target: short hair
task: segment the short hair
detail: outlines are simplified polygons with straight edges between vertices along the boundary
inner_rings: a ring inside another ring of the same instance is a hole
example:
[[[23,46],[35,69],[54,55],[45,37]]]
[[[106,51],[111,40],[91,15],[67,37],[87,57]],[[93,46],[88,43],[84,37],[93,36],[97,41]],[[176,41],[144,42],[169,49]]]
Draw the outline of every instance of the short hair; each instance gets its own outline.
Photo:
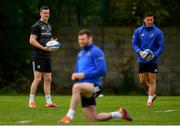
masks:
[[[91,31],[92,30],[87,29],[83,29],[79,31],[78,35],[82,35],[86,34],[87,36],[92,37],[93,35]]]
[[[49,7],[44,5],[45,6],[41,6],[40,8],[40,12],[43,10],[50,10],[50,8]]]
[[[146,12],[144,15],[144,19],[147,17],[152,17],[153,16],[154,17],[153,13],[151,12]]]

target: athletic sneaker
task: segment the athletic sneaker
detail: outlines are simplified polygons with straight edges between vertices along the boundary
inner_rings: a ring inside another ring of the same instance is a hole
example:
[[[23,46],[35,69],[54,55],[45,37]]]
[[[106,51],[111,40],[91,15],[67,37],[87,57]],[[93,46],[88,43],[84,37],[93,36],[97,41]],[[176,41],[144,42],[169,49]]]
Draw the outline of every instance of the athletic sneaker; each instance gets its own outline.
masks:
[[[132,121],[133,119],[132,118],[125,109],[126,108],[122,108],[122,106],[119,110],[119,113],[123,114],[122,115],[122,119],[126,120],[127,121]]]
[[[31,108],[36,108],[37,107],[35,103],[36,102],[30,102],[28,106]]]
[[[54,103],[46,103],[46,105],[44,106],[49,107],[58,107],[58,105]]]
[[[152,102],[147,102],[147,107],[152,107],[153,103],[157,98],[157,95],[153,95],[155,96],[153,97]]]
[[[147,107],[152,107],[153,103],[154,102],[147,102]]]
[[[66,124],[71,122],[72,120],[67,116],[66,116],[62,118],[59,123]]]

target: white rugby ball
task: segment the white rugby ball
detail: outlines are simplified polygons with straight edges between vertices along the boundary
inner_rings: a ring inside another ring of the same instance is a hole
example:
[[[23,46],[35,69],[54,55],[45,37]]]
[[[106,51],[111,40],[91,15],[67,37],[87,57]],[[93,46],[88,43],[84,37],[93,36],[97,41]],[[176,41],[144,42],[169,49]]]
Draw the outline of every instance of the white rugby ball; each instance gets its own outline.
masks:
[[[46,47],[50,48],[54,51],[56,51],[58,48],[59,50],[60,44],[58,41],[54,40],[50,40],[50,41],[46,43]]]
[[[146,60],[148,59],[146,58],[153,55],[153,52],[149,49],[147,49],[143,51],[143,53],[142,58]]]

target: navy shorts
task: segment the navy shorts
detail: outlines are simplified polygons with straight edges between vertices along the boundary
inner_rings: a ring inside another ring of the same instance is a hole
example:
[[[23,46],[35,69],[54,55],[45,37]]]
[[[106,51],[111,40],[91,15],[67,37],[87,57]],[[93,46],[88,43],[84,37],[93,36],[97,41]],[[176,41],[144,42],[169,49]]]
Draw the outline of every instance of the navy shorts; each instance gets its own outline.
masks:
[[[92,105],[96,105],[96,97],[97,97],[101,94],[102,90],[101,86],[96,86],[98,85],[94,84],[94,92],[92,96],[92,97],[89,98],[81,96],[81,106],[83,107],[87,107]]]
[[[51,73],[52,72],[51,67],[51,59],[49,58],[38,58],[40,57],[36,58],[38,57],[33,57],[32,60],[33,71],[44,72]]]
[[[145,73],[149,72],[150,73],[157,73],[158,72],[158,68],[157,64],[153,63],[139,63],[139,73]]]

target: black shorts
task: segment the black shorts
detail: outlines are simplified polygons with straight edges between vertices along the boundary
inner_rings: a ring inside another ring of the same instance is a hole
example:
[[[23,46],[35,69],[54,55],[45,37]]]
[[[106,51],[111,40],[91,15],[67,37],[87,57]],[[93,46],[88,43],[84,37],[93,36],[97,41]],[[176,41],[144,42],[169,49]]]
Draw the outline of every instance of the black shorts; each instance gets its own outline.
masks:
[[[44,72],[51,73],[52,72],[51,67],[51,59],[49,58],[38,58],[40,57],[36,58],[38,57],[33,57],[32,60],[33,71]]]
[[[94,84],[94,91],[93,96],[89,98],[81,96],[81,106],[83,107],[87,107],[92,105],[96,105],[96,97],[97,97],[101,94],[102,90],[101,86],[98,86]]]
[[[139,63],[139,73],[144,73],[148,72],[153,73],[157,73],[158,72],[158,68],[157,64],[153,63]]]

